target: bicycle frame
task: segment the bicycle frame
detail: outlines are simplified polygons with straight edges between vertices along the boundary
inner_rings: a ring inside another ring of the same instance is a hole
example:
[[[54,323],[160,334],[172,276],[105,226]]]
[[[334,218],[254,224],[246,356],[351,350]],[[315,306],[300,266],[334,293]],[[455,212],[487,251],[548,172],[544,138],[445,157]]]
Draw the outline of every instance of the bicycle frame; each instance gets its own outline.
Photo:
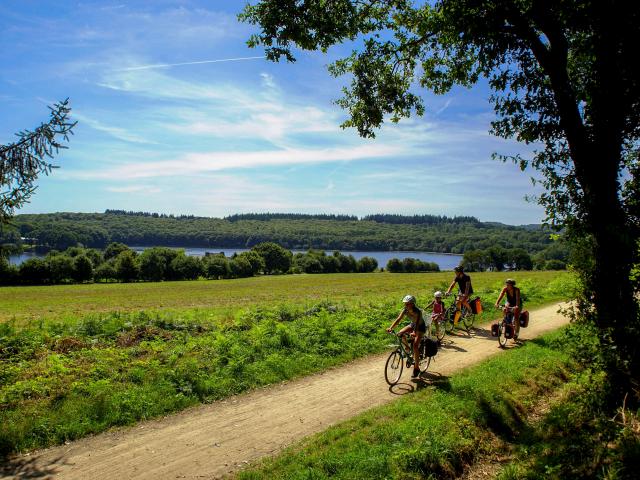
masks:
[[[412,337],[411,334],[404,334],[400,336],[393,332],[388,332],[396,337],[397,344],[391,346],[395,348],[390,354],[385,365],[385,379],[389,385],[395,385],[399,380],[402,374],[406,362],[408,367],[414,364],[413,351],[413,347],[411,343],[408,349],[400,337],[407,336]],[[430,363],[431,357],[423,357],[423,348],[419,347],[419,363],[418,367],[421,373],[427,370]]]

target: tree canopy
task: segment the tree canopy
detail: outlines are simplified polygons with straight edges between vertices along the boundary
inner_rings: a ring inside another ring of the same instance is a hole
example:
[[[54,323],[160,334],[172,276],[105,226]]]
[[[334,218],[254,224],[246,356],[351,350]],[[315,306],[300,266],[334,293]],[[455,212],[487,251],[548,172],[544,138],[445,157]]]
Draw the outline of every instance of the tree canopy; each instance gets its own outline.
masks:
[[[70,110],[68,99],[50,106],[50,119],[32,131],[24,130],[17,134],[18,140],[6,145],[0,145],[0,225],[5,224],[11,219],[15,211],[28,202],[36,188],[35,183],[40,174],[49,174],[55,166],[48,162],[61,149],[68,148],[61,142],[68,141],[76,122],[71,122],[69,118]]]
[[[420,87],[442,95],[456,85],[471,86],[482,80],[492,88],[491,100],[496,115],[491,132],[498,136],[534,145],[533,155],[511,157],[496,155],[499,159],[516,162],[524,170],[531,167],[541,173],[545,191],[538,200],[546,209],[549,224],[566,227],[591,259],[580,265],[586,292],[580,304],[582,317],[595,323],[615,383],[630,392],[632,379],[640,376],[638,282],[629,275],[638,258],[638,188],[639,82],[636,47],[640,32],[640,3],[615,0],[439,0],[432,2],[405,0],[262,0],[247,6],[239,18],[260,27],[260,32],[249,38],[249,46],[265,46],[267,59],[295,61],[295,49],[327,51],[332,45],[353,42],[352,54],[329,65],[331,75],[348,75],[351,82],[338,102],[350,115],[343,126],[356,128],[363,137],[372,137],[385,120],[396,121],[425,111]]]

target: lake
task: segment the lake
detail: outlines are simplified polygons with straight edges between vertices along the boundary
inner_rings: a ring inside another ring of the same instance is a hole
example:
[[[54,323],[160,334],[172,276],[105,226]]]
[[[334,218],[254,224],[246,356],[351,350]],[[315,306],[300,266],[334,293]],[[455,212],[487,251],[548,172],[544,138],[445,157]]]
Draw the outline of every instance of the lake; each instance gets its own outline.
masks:
[[[460,263],[462,259],[462,255],[427,252],[403,251],[340,251],[345,255],[352,255],[357,259],[367,256],[375,258],[380,267],[386,267],[387,261],[393,258],[397,258],[401,260],[409,257],[438,264],[441,270],[451,270]],[[235,249],[210,247],[206,248],[189,248],[184,248],[186,255],[203,257],[205,252],[216,253],[223,253],[227,256],[231,256],[235,253],[239,253],[250,250],[239,248]],[[9,262],[15,265],[19,265],[26,260],[30,258],[42,258],[45,254],[32,252],[23,252],[22,254],[9,256]],[[131,248],[139,253],[150,247],[132,246]],[[304,251],[293,250],[293,253],[304,252]],[[327,254],[332,253],[332,250],[326,250]]]

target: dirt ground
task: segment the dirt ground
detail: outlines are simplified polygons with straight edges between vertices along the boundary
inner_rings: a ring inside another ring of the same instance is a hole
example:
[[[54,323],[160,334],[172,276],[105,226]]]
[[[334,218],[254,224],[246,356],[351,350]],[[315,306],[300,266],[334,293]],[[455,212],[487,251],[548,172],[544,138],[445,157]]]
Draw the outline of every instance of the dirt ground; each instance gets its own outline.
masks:
[[[368,409],[391,401],[414,390],[415,384],[410,381],[410,370],[406,369],[399,384],[391,388],[385,382],[383,372],[387,352],[301,379],[261,389],[211,404],[190,409],[177,414],[124,429],[118,429],[63,445],[17,457],[0,470],[0,479],[46,478],[65,479],[216,479],[238,470],[265,456],[274,454],[290,444]],[[477,363],[502,351],[487,329],[479,328],[468,334],[463,331],[445,338],[444,345],[425,374],[424,382],[435,376],[448,376],[460,369]],[[560,303],[531,312],[529,327],[520,331],[522,342],[568,323],[567,319],[558,313]],[[506,348],[513,348],[515,343],[510,340]]]

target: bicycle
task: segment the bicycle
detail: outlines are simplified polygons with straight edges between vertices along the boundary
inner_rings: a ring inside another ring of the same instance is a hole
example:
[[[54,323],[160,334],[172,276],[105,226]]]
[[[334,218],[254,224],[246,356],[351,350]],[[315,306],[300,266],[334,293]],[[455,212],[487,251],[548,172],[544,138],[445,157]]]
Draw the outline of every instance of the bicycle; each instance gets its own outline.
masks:
[[[500,349],[506,346],[508,340],[511,339],[516,340],[515,332],[513,307],[503,306],[505,307],[495,307],[503,311],[503,318],[498,322],[497,331],[497,335]]]
[[[445,335],[447,326],[447,322],[445,312],[434,315],[430,324],[428,328],[430,333],[438,342],[442,342]]]
[[[445,323],[445,330],[447,334],[451,334],[456,326],[455,317],[458,308],[457,306],[461,299],[462,295],[458,294],[451,305],[444,311]],[[460,317],[457,323],[463,322],[462,323],[467,331],[472,327],[475,320],[475,314],[461,304],[460,306]]]
[[[396,348],[390,354],[385,364],[385,380],[391,386],[397,384],[402,374],[405,364],[408,368],[414,365],[412,344],[406,345],[402,340],[401,336],[396,335],[393,331],[388,333],[394,335],[398,343],[391,346]],[[426,355],[426,340],[428,336],[424,335],[419,346],[419,363],[418,367],[421,373],[426,372],[431,361],[431,357]]]

